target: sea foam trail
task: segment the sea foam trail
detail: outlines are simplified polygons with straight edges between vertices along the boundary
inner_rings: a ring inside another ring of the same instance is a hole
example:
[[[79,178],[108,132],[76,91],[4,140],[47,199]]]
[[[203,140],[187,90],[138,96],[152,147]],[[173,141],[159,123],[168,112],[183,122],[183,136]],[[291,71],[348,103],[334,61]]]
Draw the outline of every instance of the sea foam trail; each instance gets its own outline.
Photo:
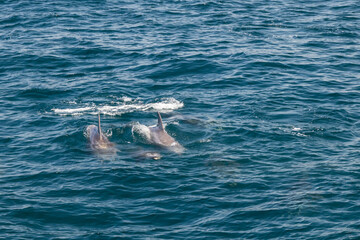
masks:
[[[92,114],[96,114],[100,112],[107,115],[120,115],[124,113],[136,111],[149,111],[153,110],[163,112],[169,112],[183,107],[184,103],[174,98],[164,98],[157,102],[149,103],[133,102],[127,101],[116,103],[119,105],[109,105],[95,106],[97,105],[75,108],[63,108],[65,109],[53,108],[52,110],[55,114],[64,115],[75,115]]]

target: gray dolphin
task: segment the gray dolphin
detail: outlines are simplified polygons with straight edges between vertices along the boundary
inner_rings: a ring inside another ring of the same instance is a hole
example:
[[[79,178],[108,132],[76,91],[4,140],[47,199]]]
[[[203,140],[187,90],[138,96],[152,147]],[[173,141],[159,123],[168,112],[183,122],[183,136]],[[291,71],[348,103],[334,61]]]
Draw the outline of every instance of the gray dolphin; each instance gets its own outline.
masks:
[[[102,133],[101,129],[100,120],[100,113],[98,113],[98,127],[94,125],[89,125],[86,130],[87,131],[87,135],[89,139],[91,148],[94,150],[103,151],[114,151],[114,144],[109,141],[106,136]]]
[[[144,151],[140,152],[135,156],[139,159],[152,159],[157,160],[161,159],[161,157],[160,153],[152,151]]]
[[[156,126],[153,126],[149,127],[150,133],[150,138],[151,142],[158,146],[165,147],[173,151],[178,153],[182,153],[185,150],[183,146],[179,143],[165,131],[161,116],[159,112],[157,112],[158,118],[158,122]]]

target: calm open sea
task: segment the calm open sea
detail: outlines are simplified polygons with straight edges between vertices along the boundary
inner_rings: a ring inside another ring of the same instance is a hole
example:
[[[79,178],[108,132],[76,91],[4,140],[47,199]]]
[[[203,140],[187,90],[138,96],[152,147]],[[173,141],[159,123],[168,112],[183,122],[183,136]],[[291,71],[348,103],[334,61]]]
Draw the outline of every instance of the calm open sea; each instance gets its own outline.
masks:
[[[246,1],[194,0],[50,1],[0,1],[0,239],[360,239],[360,2],[356,0],[327,1],[323,0],[256,0]],[[144,137],[144,126],[156,125],[156,111],[161,113],[168,133],[187,149],[181,154],[151,145]],[[103,131],[118,150],[115,154],[105,154],[92,151],[87,140],[86,126],[97,123],[97,112],[101,113]],[[157,160],[140,156],[147,152],[161,153],[161,159]]]

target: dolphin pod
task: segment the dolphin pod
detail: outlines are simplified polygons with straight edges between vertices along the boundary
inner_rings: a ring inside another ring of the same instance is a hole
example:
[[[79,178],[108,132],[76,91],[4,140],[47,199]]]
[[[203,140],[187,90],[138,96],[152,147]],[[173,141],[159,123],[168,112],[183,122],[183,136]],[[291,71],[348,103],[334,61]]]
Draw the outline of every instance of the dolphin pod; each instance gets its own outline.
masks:
[[[149,131],[150,134],[148,139],[149,143],[162,147],[177,153],[181,153],[185,150],[183,146],[167,133],[164,127],[161,116],[157,111],[158,121],[157,125],[153,126],[146,127]],[[99,152],[116,152],[114,143],[110,142],[104,134],[102,133],[100,119],[100,113],[98,113],[98,126],[93,125],[89,125],[86,130],[87,131],[87,135],[89,139],[90,145],[93,150]],[[140,156],[147,158],[160,159],[161,155],[156,152],[143,152]]]

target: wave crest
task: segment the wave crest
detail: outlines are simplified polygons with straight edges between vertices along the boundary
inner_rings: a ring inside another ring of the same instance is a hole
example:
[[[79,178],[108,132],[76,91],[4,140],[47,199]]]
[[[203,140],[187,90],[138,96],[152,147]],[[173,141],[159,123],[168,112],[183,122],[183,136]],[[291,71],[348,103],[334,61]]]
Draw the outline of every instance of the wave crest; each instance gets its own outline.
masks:
[[[55,114],[64,115],[75,115],[92,114],[96,114],[99,112],[106,115],[113,115],[111,116],[119,115],[130,112],[139,111],[149,111],[153,110],[163,112],[169,112],[183,107],[184,103],[171,97],[172,98],[164,98],[157,102],[149,103],[135,102],[130,100],[130,98],[126,98],[126,101],[115,103],[118,105],[108,105],[96,106],[94,103],[92,106],[88,106],[75,108],[66,108],[62,109],[56,108],[51,109]]]

